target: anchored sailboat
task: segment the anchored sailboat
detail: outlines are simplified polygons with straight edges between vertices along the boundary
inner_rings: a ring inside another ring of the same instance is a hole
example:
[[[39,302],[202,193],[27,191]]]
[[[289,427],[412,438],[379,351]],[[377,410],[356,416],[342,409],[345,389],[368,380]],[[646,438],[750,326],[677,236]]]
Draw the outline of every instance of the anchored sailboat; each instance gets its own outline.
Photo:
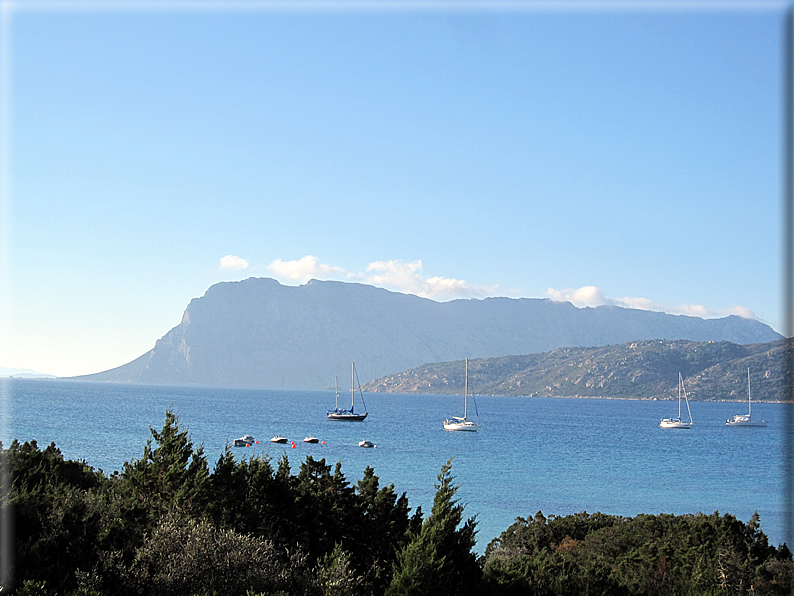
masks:
[[[750,383],[750,370],[748,367],[748,411],[747,415],[735,415],[730,419],[726,421],[726,425],[731,426],[756,427],[766,427],[767,425],[766,421],[762,420],[760,421],[751,419],[751,406]]]
[[[361,394],[362,404],[364,404],[364,413],[354,413],[355,389],[355,382],[356,378],[355,365],[353,362],[352,369],[351,392],[351,407],[349,410],[340,408],[338,401],[339,396],[337,385],[336,398],[336,405],[334,410],[327,410],[327,419],[337,421],[363,421],[368,415],[359,384],[359,393]]]
[[[467,405],[468,399],[467,395],[468,379],[468,359],[466,359],[466,367],[464,391],[464,417],[451,417],[444,420],[443,424],[446,431],[468,431],[475,432],[480,428],[478,413],[477,414],[477,423],[474,422],[467,419]],[[476,411],[476,400],[475,402],[475,413]]]
[[[660,427],[665,428],[670,428],[691,429],[693,424],[691,413],[689,407],[688,398],[685,391],[682,377],[679,372],[679,381],[678,418],[665,418],[660,421]],[[687,422],[681,419],[681,400],[682,392],[686,403],[689,416],[689,421]]]

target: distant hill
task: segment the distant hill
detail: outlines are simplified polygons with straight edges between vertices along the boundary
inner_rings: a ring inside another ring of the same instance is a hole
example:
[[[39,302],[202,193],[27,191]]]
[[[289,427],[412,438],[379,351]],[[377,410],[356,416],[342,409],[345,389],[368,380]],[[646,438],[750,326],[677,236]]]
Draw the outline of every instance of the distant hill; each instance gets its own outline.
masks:
[[[17,378],[26,378],[30,379],[37,378],[48,378],[53,379],[57,376],[36,371],[31,369],[15,368],[0,367],[0,378],[6,378],[10,377]]]
[[[469,359],[469,392],[477,394],[522,396],[640,398],[677,399],[679,371],[683,376],[688,397],[694,401],[747,400],[747,371],[749,367],[753,401],[781,401],[783,397],[783,370],[785,339],[762,344],[740,345],[728,342],[697,342],[682,340],[645,340],[616,345],[588,348],[560,348],[547,353],[486,359]],[[405,393],[462,394],[464,389],[465,366],[463,361],[430,364],[376,380],[362,388],[368,391]]]
[[[285,286],[270,278],[251,278],[243,281],[214,284],[202,297],[191,300],[180,323],[163,336],[148,353],[118,368],[73,379],[130,383],[193,384],[212,386],[312,389],[333,386],[334,376],[345,382],[351,362],[355,362],[362,382],[407,370],[425,363],[545,352],[564,346],[600,346],[647,339],[686,339],[694,341],[728,341],[738,344],[764,343],[782,337],[765,324],[733,315],[715,320],[606,306],[580,309],[570,304],[543,299],[486,298],[440,302],[360,284],[313,280],[299,287]]]

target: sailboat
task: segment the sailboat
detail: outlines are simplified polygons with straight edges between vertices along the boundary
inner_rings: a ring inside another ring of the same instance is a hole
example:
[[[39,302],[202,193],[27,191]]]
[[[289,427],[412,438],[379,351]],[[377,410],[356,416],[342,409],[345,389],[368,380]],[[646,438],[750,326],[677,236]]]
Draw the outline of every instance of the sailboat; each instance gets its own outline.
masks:
[[[467,419],[467,409],[468,363],[468,358],[465,362],[466,367],[464,391],[464,417],[451,417],[444,420],[443,425],[445,430],[450,431],[467,431],[474,432],[478,431],[480,427],[478,413],[477,416],[477,423],[474,422]],[[475,403],[475,413],[476,411],[476,401]]]
[[[336,392],[336,405],[334,410],[327,410],[327,419],[337,421],[362,421],[367,417],[366,406],[363,400],[363,393],[361,396],[365,409],[364,413],[354,413],[355,389],[355,381],[356,377],[355,366],[353,362],[352,369],[351,392],[351,406],[350,410],[339,408],[339,402],[338,385]],[[359,386],[359,393],[361,394],[360,384]]]
[[[730,419],[726,421],[726,425],[731,426],[756,427],[766,427],[767,425],[766,421],[762,420],[760,421],[751,419],[751,406],[750,383],[750,370],[748,367],[748,411],[747,415],[735,415]]]
[[[661,419],[659,427],[664,428],[670,428],[691,429],[693,424],[691,413],[689,407],[688,398],[685,391],[682,377],[679,372],[679,381],[678,418],[667,418]],[[687,422],[681,419],[681,401],[682,393],[685,400],[686,400],[687,410],[689,414],[689,421]]]

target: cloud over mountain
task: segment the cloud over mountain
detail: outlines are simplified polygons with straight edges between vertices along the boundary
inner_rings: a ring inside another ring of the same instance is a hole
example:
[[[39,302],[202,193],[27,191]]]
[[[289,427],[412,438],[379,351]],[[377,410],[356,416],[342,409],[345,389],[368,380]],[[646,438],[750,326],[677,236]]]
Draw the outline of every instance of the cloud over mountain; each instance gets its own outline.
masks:
[[[234,255],[229,254],[220,259],[220,269],[233,270],[242,270],[247,269],[249,265],[248,261],[244,259]]]
[[[545,294],[556,301],[569,302],[576,306],[581,307],[615,306],[627,308],[693,316],[704,318],[713,318],[734,315],[750,319],[756,319],[755,314],[748,308],[738,305],[728,309],[720,310],[709,309],[702,305],[698,305],[682,303],[677,305],[666,305],[644,298],[625,297],[621,298],[609,298],[602,289],[595,286],[584,286],[576,289],[557,290],[553,288],[548,288]]]
[[[316,256],[308,255],[300,259],[289,261],[277,259],[268,265],[268,269],[278,278],[305,283],[311,279],[355,281],[427,298],[442,299],[451,299],[465,297],[483,297],[494,294],[497,286],[489,287],[472,285],[463,280],[438,276],[424,277],[423,272],[423,264],[421,260],[406,262],[402,260],[376,261],[369,264],[363,272],[349,272],[343,268],[321,263]]]

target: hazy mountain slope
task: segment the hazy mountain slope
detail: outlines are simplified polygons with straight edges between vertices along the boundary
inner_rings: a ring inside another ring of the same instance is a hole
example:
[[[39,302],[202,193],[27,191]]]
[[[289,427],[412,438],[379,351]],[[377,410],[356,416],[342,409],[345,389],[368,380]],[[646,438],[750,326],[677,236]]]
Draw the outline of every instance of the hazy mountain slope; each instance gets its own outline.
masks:
[[[0,365],[0,378],[6,377],[23,378],[55,378],[55,376],[50,374],[44,373],[30,369],[1,367]]]
[[[651,338],[730,341],[736,343],[759,343],[781,337],[763,323],[735,317],[711,320],[611,307],[578,309],[570,304],[541,299],[490,298],[483,300],[459,300],[443,303],[360,284],[312,280],[302,287],[284,286],[272,279],[252,278],[243,281],[214,284],[202,297],[191,300],[180,323],[159,340],[150,352],[123,366],[97,374],[78,377],[84,380],[284,388],[320,388],[332,385],[335,374],[345,381],[354,360],[362,382],[432,362],[543,352],[562,346],[597,346]]]

